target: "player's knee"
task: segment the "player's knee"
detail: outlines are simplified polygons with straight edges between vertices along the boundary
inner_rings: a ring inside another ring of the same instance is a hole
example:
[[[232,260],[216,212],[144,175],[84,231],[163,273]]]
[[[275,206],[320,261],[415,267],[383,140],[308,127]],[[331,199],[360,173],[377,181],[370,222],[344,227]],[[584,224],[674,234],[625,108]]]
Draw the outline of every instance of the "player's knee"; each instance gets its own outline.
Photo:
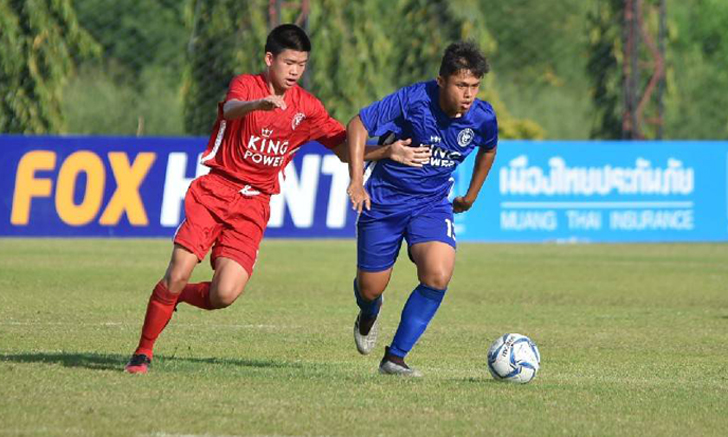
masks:
[[[361,293],[362,296],[365,300],[370,301],[376,300],[382,293],[382,291],[378,290],[370,290],[369,292],[365,291]]]
[[[173,293],[180,293],[188,283],[191,274],[181,271],[177,270],[173,270],[168,272],[165,276],[165,280],[168,290]]]
[[[444,269],[440,269],[431,271],[418,275],[420,282],[430,287],[437,289],[446,289],[452,276],[450,272]]]
[[[372,301],[378,298],[384,292],[384,287],[378,286],[378,284],[360,284],[359,292],[362,298],[369,301]]]
[[[217,287],[213,290],[211,290],[210,299],[211,306],[216,309],[222,309],[227,307],[233,304],[242,293],[242,289],[239,290],[231,287]]]

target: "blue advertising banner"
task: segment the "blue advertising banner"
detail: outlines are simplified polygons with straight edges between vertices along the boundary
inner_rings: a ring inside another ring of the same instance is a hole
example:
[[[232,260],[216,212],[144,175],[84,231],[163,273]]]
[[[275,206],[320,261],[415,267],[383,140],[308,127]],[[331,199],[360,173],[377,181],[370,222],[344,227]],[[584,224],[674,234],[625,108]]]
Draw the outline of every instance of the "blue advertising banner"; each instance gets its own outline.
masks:
[[[200,155],[205,149],[208,138],[67,137],[0,135],[0,187],[1,199],[0,236],[90,236],[139,237],[172,236],[184,216],[183,198],[190,182],[196,177],[207,172],[208,168],[198,164]],[[355,217],[348,206],[348,199],[345,192],[348,181],[348,167],[318,143],[311,143],[304,146],[286,169],[282,193],[271,200],[271,215],[266,237],[353,237]]]
[[[467,214],[455,219],[459,240],[496,241],[629,242],[688,241],[728,241],[728,142],[637,142],[502,141],[499,147],[496,162],[476,204]],[[474,161],[469,160],[457,171],[457,191],[465,193]]]
[[[545,241],[584,242],[728,241],[728,142],[627,142],[501,141],[496,162],[474,207],[465,214],[455,215],[458,241],[541,242]],[[0,236],[84,236],[147,237],[172,236],[184,217],[183,198],[190,181],[208,170],[198,163],[207,138],[63,137],[0,135]],[[271,200],[271,217],[266,237],[323,238],[350,238],[355,236],[355,214],[350,210],[345,192],[348,181],[347,166],[317,143],[305,145],[285,171],[282,193]],[[473,155],[456,172],[455,193],[466,192],[473,166]]]

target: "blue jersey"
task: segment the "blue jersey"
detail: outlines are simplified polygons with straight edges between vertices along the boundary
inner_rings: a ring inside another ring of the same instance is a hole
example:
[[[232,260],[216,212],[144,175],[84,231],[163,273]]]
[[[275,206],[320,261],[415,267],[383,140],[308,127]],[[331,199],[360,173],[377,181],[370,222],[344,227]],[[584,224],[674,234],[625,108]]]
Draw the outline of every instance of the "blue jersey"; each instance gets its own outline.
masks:
[[[365,186],[371,198],[373,206],[398,207],[440,201],[447,197],[452,185],[451,175],[457,166],[477,147],[489,149],[496,147],[498,138],[496,115],[490,104],[477,98],[463,117],[453,118],[445,114],[439,104],[439,89],[436,80],[410,85],[361,110],[359,115],[370,136],[379,136],[392,131],[398,139],[411,139],[413,147],[424,145],[431,147],[432,157],[423,167],[412,167],[387,159],[373,163],[366,169],[369,174]]]

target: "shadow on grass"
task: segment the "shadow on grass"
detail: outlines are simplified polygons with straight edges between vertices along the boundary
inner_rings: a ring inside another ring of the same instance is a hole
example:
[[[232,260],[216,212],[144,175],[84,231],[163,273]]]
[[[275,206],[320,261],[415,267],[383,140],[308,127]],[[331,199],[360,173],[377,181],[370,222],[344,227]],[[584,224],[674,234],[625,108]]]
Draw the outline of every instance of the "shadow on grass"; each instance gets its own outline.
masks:
[[[129,357],[128,355],[73,352],[41,352],[37,353],[13,354],[0,354],[0,362],[26,363],[59,364],[65,367],[77,367],[95,370],[113,370],[122,371]],[[163,356],[155,356],[155,361],[215,365],[234,366],[260,368],[273,368],[300,367],[299,363],[260,359],[200,358],[176,357],[167,357]]]

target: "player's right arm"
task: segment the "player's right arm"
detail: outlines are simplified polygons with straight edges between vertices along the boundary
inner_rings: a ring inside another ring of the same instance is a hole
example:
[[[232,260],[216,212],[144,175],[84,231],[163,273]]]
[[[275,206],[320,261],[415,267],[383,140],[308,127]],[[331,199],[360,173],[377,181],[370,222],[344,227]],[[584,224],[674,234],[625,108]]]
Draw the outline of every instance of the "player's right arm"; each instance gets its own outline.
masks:
[[[380,136],[391,130],[392,126],[400,126],[405,123],[411,87],[405,87],[364,108],[348,123],[347,130],[349,169],[351,180],[347,193],[349,194],[353,208],[360,212],[365,207],[370,210],[371,201],[363,186],[363,177],[364,157],[366,149],[365,140],[370,136]],[[381,150],[380,153],[386,153],[386,150]]]
[[[271,95],[264,98],[250,101],[247,101],[235,99],[227,100],[223,106],[223,115],[225,119],[230,120],[244,117],[250,112],[258,110],[270,111],[278,108],[285,110],[287,106],[282,96]]]
[[[360,115],[355,115],[347,126],[348,154],[350,182],[347,192],[352,203],[352,208],[356,210],[360,213],[363,208],[370,209],[371,205],[371,201],[363,185],[363,175],[365,144],[369,134],[361,120]]]
[[[431,154],[430,148],[425,146],[417,147],[408,147],[412,139],[405,139],[403,140],[397,140],[391,143],[380,145],[366,145],[364,152],[364,161],[377,161],[385,159],[389,159],[409,166],[418,167],[422,167],[425,163],[429,161]],[[349,163],[349,157],[348,144],[344,143],[331,150],[339,157],[342,162]]]
[[[231,80],[225,100],[222,106],[222,114],[225,119],[229,120],[241,118],[254,111],[259,110],[271,111],[280,108],[285,110],[287,106],[284,100],[283,96],[271,95],[261,98],[252,91],[256,79],[253,75],[243,74],[235,77]]]

